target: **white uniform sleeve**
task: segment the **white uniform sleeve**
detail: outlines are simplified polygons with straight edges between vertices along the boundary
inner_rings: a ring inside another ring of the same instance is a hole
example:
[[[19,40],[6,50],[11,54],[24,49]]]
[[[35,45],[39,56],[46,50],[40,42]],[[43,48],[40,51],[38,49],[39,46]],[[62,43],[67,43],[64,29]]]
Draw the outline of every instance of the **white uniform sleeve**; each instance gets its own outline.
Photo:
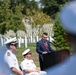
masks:
[[[20,66],[22,70],[23,70],[27,69],[26,65],[28,65],[24,62],[25,61],[21,62]]]
[[[6,64],[7,63],[10,68],[15,67],[14,64],[14,63],[13,59],[11,55],[8,56],[7,54],[5,57]]]

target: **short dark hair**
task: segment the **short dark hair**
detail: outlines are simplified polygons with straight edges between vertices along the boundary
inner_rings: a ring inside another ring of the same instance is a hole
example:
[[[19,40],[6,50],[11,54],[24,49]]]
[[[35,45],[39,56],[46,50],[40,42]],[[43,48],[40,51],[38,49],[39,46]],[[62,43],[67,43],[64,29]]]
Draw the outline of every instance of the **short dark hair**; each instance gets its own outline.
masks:
[[[45,32],[42,34],[47,36],[49,34]]]

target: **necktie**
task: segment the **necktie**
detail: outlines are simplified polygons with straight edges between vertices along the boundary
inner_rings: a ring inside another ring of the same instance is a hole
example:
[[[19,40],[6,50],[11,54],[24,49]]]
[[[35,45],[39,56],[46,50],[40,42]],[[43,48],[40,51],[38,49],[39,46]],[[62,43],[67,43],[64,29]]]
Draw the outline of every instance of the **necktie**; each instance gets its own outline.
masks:
[[[45,45],[46,50],[48,50],[48,46],[47,42],[44,42],[44,47]]]

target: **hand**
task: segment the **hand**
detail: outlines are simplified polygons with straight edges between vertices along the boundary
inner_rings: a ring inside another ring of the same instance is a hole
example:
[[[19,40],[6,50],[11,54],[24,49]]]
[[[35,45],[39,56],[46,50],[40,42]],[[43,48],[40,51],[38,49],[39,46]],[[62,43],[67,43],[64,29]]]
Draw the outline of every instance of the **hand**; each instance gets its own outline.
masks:
[[[37,69],[35,69],[34,72],[39,72],[39,70]]]
[[[20,70],[19,75],[23,75],[23,72],[21,71]]]
[[[47,54],[49,52],[44,51],[46,52],[43,52],[43,54]]]

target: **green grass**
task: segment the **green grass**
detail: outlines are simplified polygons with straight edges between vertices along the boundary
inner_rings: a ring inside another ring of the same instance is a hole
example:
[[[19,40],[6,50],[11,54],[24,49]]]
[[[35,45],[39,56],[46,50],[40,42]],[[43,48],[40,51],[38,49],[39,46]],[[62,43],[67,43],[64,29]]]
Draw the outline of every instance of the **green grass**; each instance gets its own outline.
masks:
[[[31,50],[32,54],[32,58],[37,66],[39,67],[39,66],[38,53],[36,51],[36,43],[28,43],[28,47],[26,48],[25,49],[23,43],[19,49],[18,47],[15,53],[18,59],[19,65],[20,63],[23,59],[22,52],[28,48]],[[56,49],[52,44],[51,47],[55,50]]]
[[[38,55],[36,51],[36,43],[28,43],[28,47],[26,48],[25,49],[23,43],[19,49],[18,47],[15,53],[18,59],[19,65],[20,63],[23,59],[22,52],[28,48],[31,50],[32,54],[32,58],[37,66],[39,67]]]

